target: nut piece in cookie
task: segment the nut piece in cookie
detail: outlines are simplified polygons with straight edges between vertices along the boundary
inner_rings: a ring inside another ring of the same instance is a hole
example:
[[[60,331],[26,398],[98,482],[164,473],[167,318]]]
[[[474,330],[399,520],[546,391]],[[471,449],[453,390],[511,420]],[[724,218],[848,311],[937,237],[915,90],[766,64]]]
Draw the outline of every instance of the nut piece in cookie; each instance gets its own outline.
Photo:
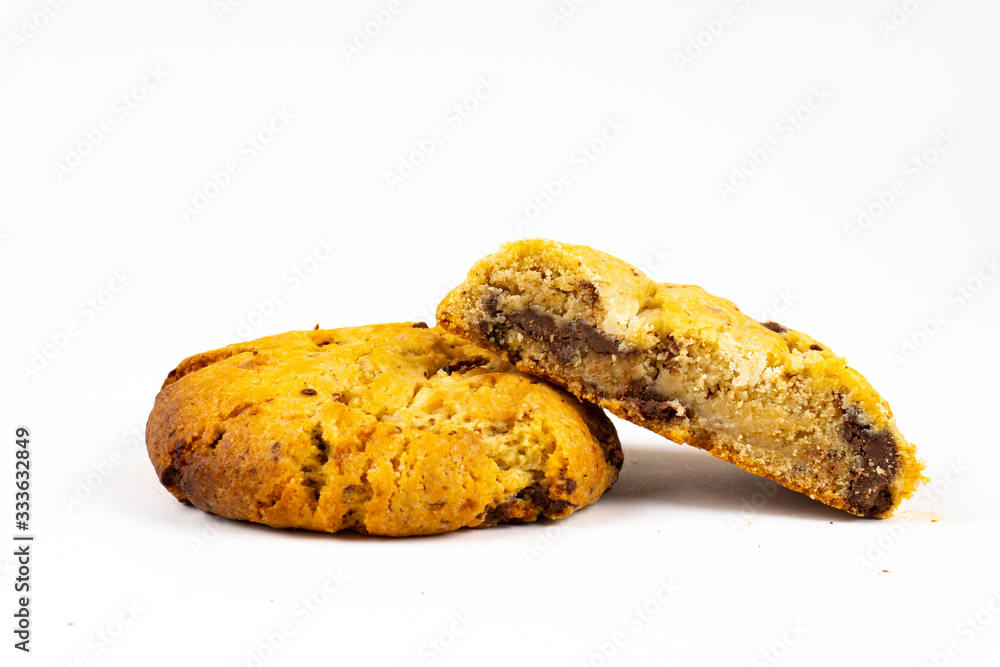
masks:
[[[521,370],[550,380],[582,398],[677,442],[690,444],[830,505],[864,517],[885,517],[924,480],[914,447],[901,436],[887,403],[868,382],[823,344],[774,322],[759,323],[743,314],[733,303],[693,286],[654,282],[633,266],[592,248],[543,240],[522,240],[504,245],[499,252],[476,262],[465,282],[452,291],[437,308],[438,324],[504,356]]]
[[[146,430],[147,449],[160,481],[177,499],[218,515],[276,526],[335,532],[341,530],[392,536],[431,534],[510,521],[533,521],[540,516],[559,519],[598,500],[616,479],[623,457],[612,423],[602,411],[549,384],[523,375],[501,358],[437,327],[405,323],[285,333],[189,357],[169,374],[155,402]]]

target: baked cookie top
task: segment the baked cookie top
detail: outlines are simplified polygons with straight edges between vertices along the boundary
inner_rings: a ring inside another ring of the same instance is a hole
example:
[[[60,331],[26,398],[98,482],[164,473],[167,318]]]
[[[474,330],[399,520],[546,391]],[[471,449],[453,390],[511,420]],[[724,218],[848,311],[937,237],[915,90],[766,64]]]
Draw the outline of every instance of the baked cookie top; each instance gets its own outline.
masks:
[[[923,480],[915,451],[898,430],[887,402],[841,357],[811,337],[773,322],[759,322],[741,312],[732,302],[692,285],[657,283],[626,262],[590,247],[532,238],[503,245],[500,251],[475,263],[466,279],[439,304],[437,316],[440,325],[506,356],[522,370],[553,380],[578,396],[678,442],[691,444],[836,507],[864,516],[885,516]]]
[[[541,515],[558,519],[597,500],[616,479],[622,457],[616,433],[603,412],[540,380],[521,374],[505,361],[457,336],[418,322],[284,333],[188,357],[168,374],[147,423],[147,449],[161,483],[180,500],[222,516],[272,525],[333,532],[344,529],[380,535],[430,534],[512,520],[531,521]]]

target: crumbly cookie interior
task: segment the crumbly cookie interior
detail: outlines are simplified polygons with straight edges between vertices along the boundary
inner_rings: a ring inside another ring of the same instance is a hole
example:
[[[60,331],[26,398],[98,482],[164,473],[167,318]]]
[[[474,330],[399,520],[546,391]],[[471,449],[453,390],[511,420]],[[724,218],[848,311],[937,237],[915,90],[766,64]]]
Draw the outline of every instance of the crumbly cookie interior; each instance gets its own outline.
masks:
[[[565,253],[552,257],[512,252],[481,262],[439,308],[439,322],[505,354],[523,370],[546,377],[622,416],[676,441],[691,444],[822,501],[861,516],[884,517],[916,486],[920,468],[883,403],[873,400],[867,382],[827,348],[810,337],[772,322],[758,323],[743,315],[734,305],[695,286],[653,283],[627,264],[611,268],[625,278],[613,281]]]

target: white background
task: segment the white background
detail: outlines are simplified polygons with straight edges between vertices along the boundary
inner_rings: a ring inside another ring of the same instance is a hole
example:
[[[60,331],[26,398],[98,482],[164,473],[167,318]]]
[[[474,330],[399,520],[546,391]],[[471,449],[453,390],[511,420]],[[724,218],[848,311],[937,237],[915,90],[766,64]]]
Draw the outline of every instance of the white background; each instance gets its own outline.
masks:
[[[1,551],[3,664],[80,665],[321,665],[994,664],[1000,645],[997,501],[998,253],[1000,15],[987,0],[944,2],[657,2],[589,0],[556,22],[558,2],[404,1],[370,39],[356,36],[388,2],[243,2],[230,11],[209,0],[164,3],[87,0],[63,4],[10,0],[0,12],[0,255],[3,476],[0,535],[13,534],[14,429],[32,429],[32,654],[13,650],[13,546]],[[307,534],[226,521],[179,504],[158,484],[139,437],[165,373],[187,355],[224,345],[242,329],[250,338],[286,330],[432,318],[435,304],[478,258],[523,235],[589,244],[630,261],[658,280],[700,284],[753,314],[808,332],[846,357],[889,399],[903,433],[917,445],[932,482],[887,521],[859,520],[618,420],[627,460],[618,484],[601,502],[565,520],[405,540]],[[421,145],[430,153],[402,182],[386,178]]]

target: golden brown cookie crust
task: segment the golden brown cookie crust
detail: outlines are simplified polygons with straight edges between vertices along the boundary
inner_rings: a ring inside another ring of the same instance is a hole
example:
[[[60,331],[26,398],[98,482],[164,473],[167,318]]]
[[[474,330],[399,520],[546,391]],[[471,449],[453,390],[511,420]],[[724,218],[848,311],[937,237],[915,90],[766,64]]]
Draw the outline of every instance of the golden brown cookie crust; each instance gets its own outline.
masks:
[[[535,238],[506,244],[500,251],[477,262],[465,280],[440,303],[437,315],[439,325],[504,355],[523,371],[543,377],[625,418],[680,443],[690,444],[823,502],[861,516],[885,517],[924,480],[914,447],[899,432],[886,401],[845,360],[811,337],[772,322],[760,323],[744,315],[735,305],[696,286],[654,282],[633,266],[592,248]]]
[[[614,428],[603,412],[540,380],[523,375],[499,357],[445,331],[418,322],[285,333],[185,358],[168,376],[155,402],[146,430],[148,452],[161,482],[180,500],[225,517],[270,525],[334,532],[345,529],[380,535],[422,535],[511,521],[534,521],[539,515],[558,519],[596,501],[615,480],[623,458]]]

